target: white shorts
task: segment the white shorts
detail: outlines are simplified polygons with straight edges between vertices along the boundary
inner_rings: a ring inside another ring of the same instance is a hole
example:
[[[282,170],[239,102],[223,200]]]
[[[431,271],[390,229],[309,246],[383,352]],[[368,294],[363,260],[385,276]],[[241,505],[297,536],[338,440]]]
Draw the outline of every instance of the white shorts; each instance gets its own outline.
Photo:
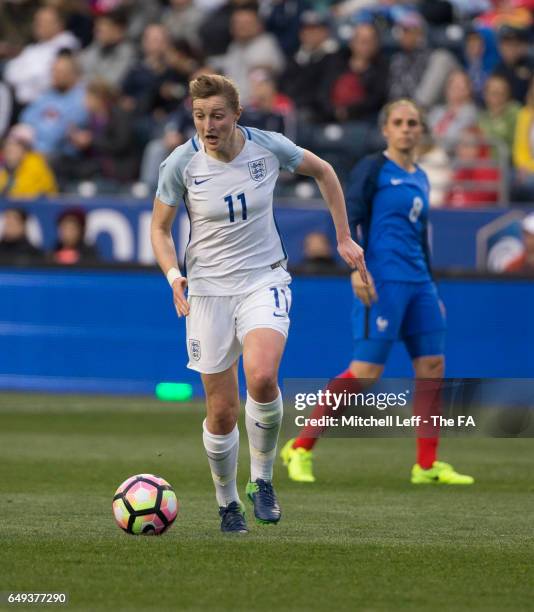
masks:
[[[236,296],[193,296],[189,297],[190,313],[186,318],[187,348],[189,357],[188,368],[204,373],[218,373],[227,369],[241,356],[243,340],[246,334],[254,328],[272,328],[287,337],[290,322],[289,315],[291,304],[291,291],[286,283],[258,288],[253,293]]]

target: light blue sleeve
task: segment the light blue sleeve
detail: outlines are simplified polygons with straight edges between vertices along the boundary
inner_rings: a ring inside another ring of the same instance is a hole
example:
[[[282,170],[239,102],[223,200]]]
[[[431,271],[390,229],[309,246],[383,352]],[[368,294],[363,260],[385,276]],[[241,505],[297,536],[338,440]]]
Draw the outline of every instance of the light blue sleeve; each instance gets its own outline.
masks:
[[[255,128],[244,128],[246,132],[250,135],[251,140],[261,146],[267,149],[279,159],[280,168],[294,172],[302,161],[304,154],[304,150],[280,133],[260,130]]]
[[[159,170],[159,176],[156,197],[162,202],[170,206],[176,206],[180,204],[183,199],[186,192],[186,188],[184,180],[184,172],[191,159],[196,152],[191,142],[190,141],[176,148],[161,164]]]

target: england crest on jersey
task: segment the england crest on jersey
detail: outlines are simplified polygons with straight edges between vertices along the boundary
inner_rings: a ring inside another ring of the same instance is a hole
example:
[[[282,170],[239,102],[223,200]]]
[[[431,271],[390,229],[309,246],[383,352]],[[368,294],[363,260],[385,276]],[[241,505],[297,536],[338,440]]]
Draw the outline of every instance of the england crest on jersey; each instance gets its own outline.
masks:
[[[265,158],[261,158],[253,161],[248,162],[249,170],[252,179],[257,182],[261,181],[266,177],[267,173],[266,163]]]

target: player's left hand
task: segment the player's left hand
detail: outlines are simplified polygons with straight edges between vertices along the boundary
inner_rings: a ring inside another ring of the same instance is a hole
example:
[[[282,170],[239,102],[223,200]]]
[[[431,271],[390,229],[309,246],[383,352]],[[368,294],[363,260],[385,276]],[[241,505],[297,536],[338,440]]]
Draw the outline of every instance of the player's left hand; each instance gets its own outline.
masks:
[[[343,259],[352,269],[356,268],[359,272],[363,283],[368,284],[368,278],[363,249],[349,237],[338,242],[337,251]]]

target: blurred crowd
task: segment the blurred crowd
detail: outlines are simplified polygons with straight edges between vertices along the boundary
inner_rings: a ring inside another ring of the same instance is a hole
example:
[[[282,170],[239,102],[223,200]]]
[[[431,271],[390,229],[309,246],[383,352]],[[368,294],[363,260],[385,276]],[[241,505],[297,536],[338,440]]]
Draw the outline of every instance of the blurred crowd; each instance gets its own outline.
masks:
[[[52,249],[48,251],[36,247],[30,239],[28,228],[28,213],[21,207],[10,207],[3,210],[2,227],[0,238],[0,264],[6,264],[29,265],[39,263],[49,263],[65,265],[88,264],[94,264],[100,260],[100,256],[96,247],[88,243],[86,239],[86,212],[80,207],[66,207],[56,219],[56,241]]]
[[[240,89],[244,111],[241,124],[280,132],[331,161],[344,182],[358,158],[383,146],[378,122],[380,109],[388,100],[412,96],[426,112],[426,133],[419,158],[433,184],[432,205],[462,208],[534,199],[534,55],[530,44],[533,31],[534,0],[256,0],[3,0],[0,4],[0,197],[23,198],[62,193],[126,193],[145,198],[153,193],[160,163],[174,149],[193,134],[187,83],[201,72],[220,72],[234,79]],[[280,183],[278,196],[313,196],[312,186],[287,176]]]

